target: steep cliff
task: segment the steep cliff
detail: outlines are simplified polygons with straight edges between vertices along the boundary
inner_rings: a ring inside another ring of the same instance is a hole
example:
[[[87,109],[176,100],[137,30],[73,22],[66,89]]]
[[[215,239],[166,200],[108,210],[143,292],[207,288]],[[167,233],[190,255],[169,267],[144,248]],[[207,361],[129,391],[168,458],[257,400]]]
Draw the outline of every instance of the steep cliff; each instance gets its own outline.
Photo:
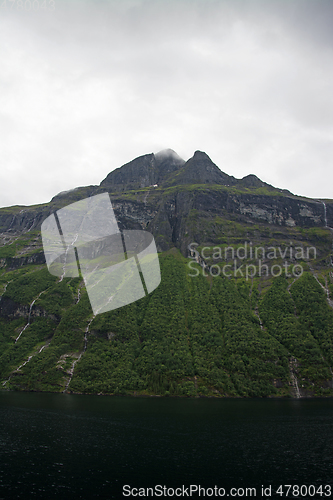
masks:
[[[253,175],[249,175],[239,180],[223,172],[214,164],[206,153],[198,151],[186,163],[173,150],[166,150],[156,154],[148,154],[135,159],[110,173],[98,186],[81,187],[68,192],[59,193],[47,204],[31,207],[23,207],[17,206],[0,209],[0,237],[3,244],[8,243],[16,236],[40,229],[41,224],[48,215],[57,209],[80,199],[106,191],[110,193],[116,215],[122,228],[141,228],[149,230],[154,234],[160,250],[166,250],[176,245],[185,255],[184,238],[186,234],[186,242],[194,240],[193,225],[188,222],[193,210],[197,211],[198,220],[210,220],[217,217],[234,220],[249,227],[255,223],[289,229],[294,227],[307,228],[333,227],[333,200],[321,201],[294,196],[287,191],[268,185]],[[212,240],[213,236],[208,233],[207,237]]]

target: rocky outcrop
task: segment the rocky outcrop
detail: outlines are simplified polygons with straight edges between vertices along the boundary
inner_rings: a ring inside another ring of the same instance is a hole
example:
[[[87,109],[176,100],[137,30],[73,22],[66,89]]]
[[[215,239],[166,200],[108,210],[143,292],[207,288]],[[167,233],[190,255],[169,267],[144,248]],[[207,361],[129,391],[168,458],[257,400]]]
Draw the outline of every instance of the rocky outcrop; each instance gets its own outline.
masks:
[[[233,214],[238,214],[242,220],[250,219],[275,225],[292,227],[297,225],[303,227],[324,227],[324,216],[323,207],[321,203],[312,200],[306,201],[294,197],[259,195],[243,193],[236,194],[225,191],[212,191],[197,192],[194,199],[193,208],[213,214],[220,215],[226,211]]]
[[[45,213],[49,212],[49,209],[43,205],[39,208],[19,207],[12,207],[4,209],[0,209],[0,230],[3,232],[16,232],[20,233],[29,232],[36,229],[40,227],[41,223],[46,217]]]
[[[24,318],[31,321],[35,318],[40,317],[45,317],[49,318],[57,323],[60,321],[60,317],[56,316],[57,315],[47,313],[44,309],[34,305],[31,309],[31,305],[25,305],[17,303],[11,299],[7,297],[0,297],[0,316],[1,316],[9,320]]]
[[[147,199],[142,201],[132,200],[125,200],[111,195],[111,200],[115,215],[120,229],[146,229],[158,212],[158,207],[155,203],[147,202]]]
[[[10,299],[6,297],[0,297],[0,316],[5,317],[8,319],[28,318],[30,306],[26,305],[19,304]]]
[[[273,191],[282,193],[286,195],[292,195],[292,193],[286,189],[282,189],[276,188],[269,184],[264,182],[255,175],[254,174],[250,174],[237,181],[237,186],[239,187],[252,188],[264,188],[269,191]]]
[[[20,267],[31,264],[39,264],[41,265],[46,263],[44,252],[40,252],[28,256],[16,257],[7,257],[6,260],[6,264],[9,271],[11,271],[19,268]]]
[[[0,209],[0,236],[4,236],[4,233],[8,233],[7,235],[28,233],[35,230],[40,230],[41,224],[51,213],[69,204],[79,200],[106,191],[97,186],[88,186],[81,188],[77,188],[70,191],[59,193],[48,203],[34,206],[18,206],[8,207]]]

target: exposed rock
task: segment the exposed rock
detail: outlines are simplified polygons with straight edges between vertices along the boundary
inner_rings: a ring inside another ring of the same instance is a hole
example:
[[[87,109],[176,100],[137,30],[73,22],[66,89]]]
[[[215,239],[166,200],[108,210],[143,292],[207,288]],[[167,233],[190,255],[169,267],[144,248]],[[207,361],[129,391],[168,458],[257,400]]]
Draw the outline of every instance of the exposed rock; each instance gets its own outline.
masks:
[[[30,306],[26,305],[19,304],[10,299],[6,297],[1,297],[0,304],[0,316],[7,317],[5,318],[11,319],[28,318]]]
[[[155,155],[153,153],[144,155],[137,158],[108,174],[108,176],[101,182],[100,187],[106,187],[111,192],[119,192],[157,185],[162,182],[169,175],[180,168],[185,163],[173,150],[166,150],[160,152]]]
[[[8,320],[13,320],[17,319],[24,318],[28,321],[28,318],[32,323],[34,318],[42,317],[50,319],[58,324],[61,318],[57,315],[48,313],[42,308],[35,304],[32,309],[29,305],[25,305],[17,303],[11,299],[7,297],[0,297],[0,315]]]
[[[6,258],[6,264],[8,268],[9,271],[13,270],[26,265],[31,264],[39,264],[41,265],[46,263],[44,252],[41,252],[27,256],[17,257],[10,257]]]
[[[35,229],[39,229],[43,220],[53,212],[80,199],[107,191],[109,192],[120,229],[146,229],[153,233],[159,250],[166,250],[175,245],[184,252],[188,241],[196,241],[196,237],[204,237],[189,221],[191,210],[198,210],[198,221],[213,217],[230,218],[246,224],[256,223],[288,228],[301,227],[333,227],[333,200],[325,200],[325,205],[320,201],[295,196],[284,190],[275,188],[251,174],[239,180],[221,171],[204,152],[198,151],[186,162],[170,149],[154,154],[147,154],[135,159],[110,173],[102,182],[100,186],[88,186],[61,193],[54,197],[50,203],[32,207],[11,207],[0,210],[0,225],[2,245],[14,242],[16,237]],[[6,258],[6,263],[12,270],[29,263],[44,264],[44,259],[41,252],[34,255]]]
[[[175,186],[173,185],[192,184],[218,184],[226,186],[236,185],[237,180],[233,177],[228,175],[221,171],[212,161],[206,153],[200,151],[196,151],[193,157],[186,162],[176,175],[172,176],[170,180],[166,182],[166,185]]]

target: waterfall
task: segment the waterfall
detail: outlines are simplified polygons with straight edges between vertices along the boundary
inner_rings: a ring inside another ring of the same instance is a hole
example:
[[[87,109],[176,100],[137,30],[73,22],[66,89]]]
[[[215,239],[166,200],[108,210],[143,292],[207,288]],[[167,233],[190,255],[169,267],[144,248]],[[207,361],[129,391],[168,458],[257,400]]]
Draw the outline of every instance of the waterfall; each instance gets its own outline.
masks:
[[[326,205],[324,201],[321,201],[322,205],[323,203],[324,211],[324,217],[325,227],[328,227],[327,216],[327,209]]]
[[[331,231],[332,237],[332,252],[333,250],[333,228],[329,226],[328,227],[327,212],[327,207],[325,202],[321,200],[317,200],[321,202],[324,208],[324,216],[325,228],[327,228]],[[331,266],[333,266],[333,262],[332,257],[331,255]],[[333,271],[331,275],[333,278]]]
[[[296,398],[301,398],[300,392],[299,390],[298,381],[296,375],[294,375],[294,380],[296,392]]]
[[[317,200],[323,205],[324,211],[324,220],[325,226],[323,227],[330,229],[330,230],[332,233],[333,236],[333,228],[328,225],[327,214],[327,207],[325,202],[321,200]]]
[[[63,269],[63,274],[61,275],[58,283],[61,283],[65,275],[66,271],[65,266],[66,268],[67,255],[69,248],[69,246],[67,246],[65,252],[64,262]]]
[[[84,336],[84,345],[83,350],[79,355],[77,359],[73,361],[72,365],[69,371],[69,378],[67,382],[63,391],[63,393],[66,393],[73,377],[76,363],[78,363],[85,352],[87,348],[88,337],[87,337],[89,332],[90,326],[93,320],[95,319],[97,312],[92,318],[89,322],[86,328]]]
[[[8,286],[13,280],[11,280],[5,284],[4,289],[0,297],[0,303],[2,299],[2,298],[5,293]]]
[[[30,322],[31,316],[32,308],[36,301],[41,295],[41,294],[45,292],[47,290],[42,290],[44,291],[40,292],[38,296],[34,299],[30,305],[28,317],[28,321],[27,323],[22,330],[18,336],[15,341],[15,343],[17,342],[24,331],[30,326]]]
[[[78,288],[78,293],[76,303],[77,305],[79,303],[81,295],[80,290],[80,288]]]
[[[296,397],[297,399],[302,397],[301,396],[299,389],[298,382],[296,375],[296,370],[297,364],[296,366],[297,361],[296,358],[295,358],[291,356],[289,363],[290,375],[292,383],[292,385],[295,391]]]
[[[313,276],[317,282],[324,291],[327,297],[327,301],[329,305],[329,306],[333,308],[333,301],[330,297],[330,292],[327,281],[326,277],[324,275],[325,285],[325,286],[320,282],[317,275],[315,271],[311,265],[309,265],[310,270]]]
[[[260,317],[258,309],[256,309],[256,313],[259,320],[259,322],[261,330],[265,329],[264,328],[262,321]]]
[[[61,275],[58,283],[61,283],[64,278],[66,271],[66,269],[67,255],[70,248],[70,247],[74,247],[74,243],[75,243],[79,235],[77,232],[71,244],[66,247],[65,252],[64,262],[63,269],[63,274]]]
[[[327,214],[327,207],[325,202],[321,200],[319,200],[322,204],[324,208],[324,220],[325,226],[323,227],[330,229],[331,233],[332,231],[332,237],[333,235],[333,228],[328,225]],[[333,244],[332,247],[333,249]]]
[[[27,360],[16,369],[16,371],[18,371],[24,366],[31,360],[33,356],[29,356]]]
[[[189,249],[189,255],[190,257],[195,259],[195,260],[202,268],[204,270],[210,271],[211,266],[208,265],[205,261],[199,254],[195,256],[195,252],[191,249]]]
[[[28,321],[27,323],[22,330],[16,339],[15,342],[16,343],[19,339],[22,334],[30,325],[30,321],[32,308],[36,300],[35,298],[32,303],[30,305],[28,317]]]
[[[17,338],[16,337],[15,342],[16,344],[22,334],[30,325],[30,323],[28,322],[21,331]]]
[[[29,232],[30,232],[30,231],[33,227],[35,223],[36,218],[34,218],[32,224],[28,230],[26,231]]]
[[[263,330],[264,328],[262,321],[260,317],[258,306],[258,304],[256,304],[254,311],[254,312],[257,317],[259,321],[260,329]]]
[[[16,217],[16,215],[14,215],[12,220],[9,226],[6,231],[8,231],[11,227],[13,224]]]
[[[87,336],[89,332],[90,326],[93,321],[98,313],[99,309],[94,316],[93,314],[93,316],[92,318],[89,322],[85,331],[84,341],[85,340],[84,348],[83,352],[85,352],[87,347]]]
[[[30,356],[29,355],[28,359],[17,368],[12,373],[7,380],[2,383],[3,386],[5,386],[10,380],[15,372],[17,372],[24,366],[35,356],[41,352],[46,346],[47,348],[50,342],[48,342],[48,343],[42,346],[38,352],[36,352]]]

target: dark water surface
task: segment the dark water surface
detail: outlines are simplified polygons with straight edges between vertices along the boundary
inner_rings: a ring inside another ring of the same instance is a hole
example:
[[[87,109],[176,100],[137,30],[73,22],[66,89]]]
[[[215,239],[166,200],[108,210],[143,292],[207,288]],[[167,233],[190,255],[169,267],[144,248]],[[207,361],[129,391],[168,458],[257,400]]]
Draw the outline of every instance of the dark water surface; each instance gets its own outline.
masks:
[[[98,498],[121,499],[124,485],[138,488],[159,485],[176,488],[193,484],[208,488],[225,487],[227,494],[232,487],[256,487],[256,498],[262,498],[261,485],[275,489],[281,484],[302,485],[333,485],[333,400],[231,400],[105,397],[38,393],[22,393],[0,392],[0,499],[29,498],[61,499]],[[289,494],[289,498],[329,498],[327,489],[322,493],[308,495],[303,487],[303,496]],[[191,498],[203,498],[194,493]],[[241,493],[234,498],[245,498]]]

